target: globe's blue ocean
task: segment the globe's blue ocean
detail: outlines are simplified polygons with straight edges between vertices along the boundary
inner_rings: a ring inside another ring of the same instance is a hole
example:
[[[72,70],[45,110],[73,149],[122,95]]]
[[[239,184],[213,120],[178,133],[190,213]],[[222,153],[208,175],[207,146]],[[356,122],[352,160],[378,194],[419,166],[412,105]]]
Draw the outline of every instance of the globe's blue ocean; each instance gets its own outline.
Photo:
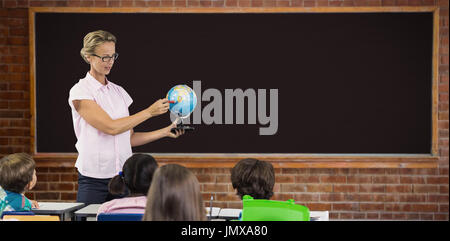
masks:
[[[171,101],[169,109],[173,114],[182,118],[188,117],[194,110],[197,103],[197,97],[195,93],[189,86],[185,85],[177,85],[172,88],[168,91],[166,98]]]

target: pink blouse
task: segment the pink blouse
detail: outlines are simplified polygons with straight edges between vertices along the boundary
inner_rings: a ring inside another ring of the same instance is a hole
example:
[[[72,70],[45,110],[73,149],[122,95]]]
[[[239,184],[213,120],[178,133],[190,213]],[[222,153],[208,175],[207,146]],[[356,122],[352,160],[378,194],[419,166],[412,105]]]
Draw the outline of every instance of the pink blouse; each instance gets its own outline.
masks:
[[[128,108],[133,101],[126,91],[120,86],[106,80],[107,85],[103,85],[87,72],[85,79],[81,79],[71,88],[68,101],[72,111],[72,116],[74,129],[77,140],[75,146],[79,154],[75,164],[75,166],[82,175],[97,178],[111,178],[116,175],[121,171],[124,163],[132,154],[130,139],[130,130],[117,135],[111,135],[104,133],[87,123],[78,113],[74,107],[73,100],[93,100],[113,119],[123,118],[129,116]]]
[[[118,199],[114,199],[110,201],[103,203],[100,207],[97,212],[97,214],[102,213],[140,213],[144,214],[147,201],[147,197],[145,196],[139,196],[137,197],[127,197]]]

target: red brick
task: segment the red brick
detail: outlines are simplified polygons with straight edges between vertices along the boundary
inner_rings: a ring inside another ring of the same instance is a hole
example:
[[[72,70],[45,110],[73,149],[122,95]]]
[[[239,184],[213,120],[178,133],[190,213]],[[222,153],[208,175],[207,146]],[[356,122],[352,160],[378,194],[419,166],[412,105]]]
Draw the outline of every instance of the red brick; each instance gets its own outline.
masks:
[[[346,201],[345,196],[343,193],[324,193],[320,194],[320,201],[329,202],[339,202]]]
[[[321,182],[324,183],[346,183],[346,177],[344,176],[322,176],[320,179]]]
[[[174,6],[177,7],[187,7],[187,2],[184,0],[175,0],[174,2]]]
[[[316,6],[316,1],[310,0],[304,0],[303,3],[304,3],[304,7],[312,7]]]
[[[376,176],[372,178],[374,184],[375,183],[383,183],[387,184],[396,183],[400,183],[400,177],[398,176]]]
[[[384,211],[384,204],[382,203],[374,203],[376,204],[370,203],[360,203],[360,211]]]
[[[422,185],[416,184],[418,185],[413,185],[413,192],[416,193],[438,193],[439,191],[439,186],[437,185]]]
[[[60,178],[62,182],[77,182],[78,180],[78,175],[74,173],[62,173],[61,175],[60,173]]]
[[[372,183],[372,177],[370,176],[348,176],[347,179],[347,183],[351,183],[355,184],[360,183]]]
[[[306,185],[304,184],[281,184],[281,192],[305,192],[306,190]]]
[[[216,193],[216,200],[219,201],[241,201],[239,197],[233,193],[225,193],[227,194],[220,193]]]
[[[308,203],[304,206],[306,206],[312,211],[330,211],[332,208],[332,204],[330,203]]]
[[[319,177],[317,176],[295,176],[295,183],[319,183],[320,181]]]
[[[294,183],[294,176],[280,175],[276,176],[275,177],[275,183]]]
[[[74,186],[73,183],[49,183],[49,190],[56,191],[72,191],[74,190]]]
[[[201,191],[210,192],[227,192],[228,190],[228,185],[226,184],[202,184],[203,190]]]
[[[305,187],[307,187],[307,192],[332,192],[333,186],[329,184],[317,185],[309,184]]]
[[[216,182],[219,183],[231,183],[231,176],[229,175],[217,175],[216,178]]]
[[[386,192],[391,193],[408,193],[412,192],[412,185],[386,185]]]
[[[333,203],[332,206],[332,210],[335,211],[359,211],[359,204],[357,203]]]
[[[449,183],[449,179],[448,176],[446,177],[427,177],[426,182],[428,184],[447,184]]]
[[[414,210],[416,212],[437,212],[438,210],[438,205],[434,204],[412,204],[412,210]]]
[[[304,202],[319,201],[320,195],[318,194],[302,193],[298,193],[300,194],[294,194],[294,200],[297,202]]]
[[[357,192],[359,188],[357,187],[359,186],[355,185],[335,184],[334,187],[334,192],[347,192],[345,193],[352,192]]]
[[[77,196],[77,192],[61,192],[61,200],[66,201],[70,201],[75,200]]]
[[[204,182],[211,183],[215,181],[215,177],[211,175],[199,174],[195,175],[200,183],[206,183]]]
[[[60,193],[58,192],[35,192],[35,199],[39,201],[52,200],[60,200]]]
[[[362,184],[361,186],[360,184],[360,192],[368,192],[372,193],[381,192],[385,192],[385,189],[386,185],[382,185],[378,184],[379,185]]]

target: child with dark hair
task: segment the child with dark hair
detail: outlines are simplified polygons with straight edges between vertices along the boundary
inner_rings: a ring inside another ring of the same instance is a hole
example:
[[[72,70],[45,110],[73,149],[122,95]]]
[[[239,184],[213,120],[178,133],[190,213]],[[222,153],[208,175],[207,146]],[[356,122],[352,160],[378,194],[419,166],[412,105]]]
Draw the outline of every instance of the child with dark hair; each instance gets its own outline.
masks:
[[[237,193],[240,197],[242,199],[244,195],[249,195],[255,199],[270,199],[273,195],[273,189],[275,181],[275,178],[273,166],[269,162],[261,161],[256,159],[248,158],[240,161],[232,168],[231,173],[231,180],[233,188],[236,189]]]
[[[32,208],[39,208],[37,201],[32,201],[25,197],[24,193],[32,189],[35,185],[37,180],[35,168],[35,162],[29,154],[23,153],[16,153],[3,157],[0,161],[0,216],[3,211],[31,211]]]
[[[144,154],[135,154],[128,159],[124,164],[122,172],[112,178],[109,183],[109,191],[112,195],[119,196],[127,196],[123,198],[114,199],[110,201],[103,203],[98,210],[98,214],[101,213],[144,213],[147,200],[147,193],[150,187],[154,173],[158,167],[156,160],[150,155]]]

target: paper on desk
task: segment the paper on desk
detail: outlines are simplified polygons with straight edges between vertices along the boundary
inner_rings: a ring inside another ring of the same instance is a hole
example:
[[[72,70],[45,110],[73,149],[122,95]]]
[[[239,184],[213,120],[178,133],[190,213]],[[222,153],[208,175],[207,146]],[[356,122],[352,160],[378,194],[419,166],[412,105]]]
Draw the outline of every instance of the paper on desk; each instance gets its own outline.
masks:
[[[232,217],[239,218],[239,214],[241,213],[242,209],[237,209],[225,208],[220,210],[219,217]]]
[[[218,216],[221,209],[222,208],[216,207],[212,207],[212,216],[211,214],[212,217],[216,217]],[[210,210],[211,208],[209,207],[205,207],[207,216],[210,216]]]

